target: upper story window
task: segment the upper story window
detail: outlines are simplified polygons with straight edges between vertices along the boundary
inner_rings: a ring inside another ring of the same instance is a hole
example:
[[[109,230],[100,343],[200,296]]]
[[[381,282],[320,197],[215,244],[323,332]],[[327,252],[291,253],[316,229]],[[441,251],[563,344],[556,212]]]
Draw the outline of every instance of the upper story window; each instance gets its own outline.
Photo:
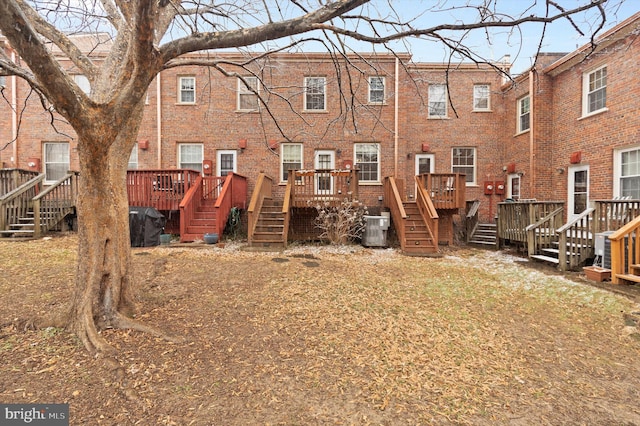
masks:
[[[182,143],[178,145],[178,167],[181,169],[187,169],[196,170],[202,172],[203,152],[203,144],[199,143]]]
[[[302,169],[302,144],[296,143],[286,143],[281,145],[281,181],[285,183],[288,179],[288,174],[289,170],[298,170]]]
[[[447,113],[446,102],[446,85],[442,84],[430,84],[428,90],[428,118],[442,118],[446,117]]]
[[[54,183],[64,177],[70,168],[69,144],[65,142],[63,143],[44,143],[44,161],[45,183],[48,184]]]
[[[640,199],[640,148],[635,148],[623,150],[618,152],[619,158],[616,158],[614,161],[618,162],[620,166],[614,172],[618,177],[619,195],[623,197],[629,197],[632,199]]]
[[[452,150],[452,173],[456,173],[465,174],[466,185],[472,185],[476,183],[476,149],[471,147],[454,147]]]
[[[138,169],[138,144],[135,144],[133,148],[132,149],[128,162],[128,169],[133,170]]]
[[[607,67],[605,66],[591,72],[583,75],[583,115],[588,115],[606,108],[606,97],[607,75]]]
[[[380,144],[376,143],[357,143],[354,147],[354,163],[358,170],[358,178],[360,183],[380,183]]]
[[[183,76],[179,78],[178,84],[179,90],[178,99],[179,103],[184,104],[195,104],[196,95],[196,81],[195,77],[191,76]]]
[[[473,90],[473,111],[486,111],[490,110],[490,85],[486,84],[475,84]]]
[[[326,98],[325,94],[326,86],[326,77],[306,77],[304,81],[305,91],[305,104],[304,109],[307,111],[322,111],[326,109]]]
[[[369,77],[369,93],[368,102],[378,104],[384,103],[385,99],[385,78],[378,76]]]
[[[247,111],[256,111],[259,107],[259,101],[258,97],[259,89],[259,81],[257,77],[253,76],[238,78],[238,95],[237,106],[238,110]]]
[[[518,133],[524,132],[530,129],[530,96],[528,95],[518,100],[518,125],[517,129]]]
[[[88,95],[88,93],[89,95],[91,90],[90,83],[87,77],[81,74],[75,74],[77,75],[73,75],[74,82],[78,85],[83,92]]]

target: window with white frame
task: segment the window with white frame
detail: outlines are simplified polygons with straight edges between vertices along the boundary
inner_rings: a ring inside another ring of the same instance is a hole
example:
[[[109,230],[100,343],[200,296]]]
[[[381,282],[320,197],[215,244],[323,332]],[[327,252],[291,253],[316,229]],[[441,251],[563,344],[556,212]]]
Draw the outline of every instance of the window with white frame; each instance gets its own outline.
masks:
[[[179,90],[178,99],[179,103],[184,104],[194,104],[196,97],[196,81],[195,77],[191,76],[182,76],[178,78],[178,84]]]
[[[507,198],[514,200],[519,200],[521,197],[521,178],[519,174],[509,174],[507,178]]]
[[[623,197],[629,197],[632,199],[640,199],[640,147],[629,149],[618,151],[619,156],[618,161],[620,165],[615,172],[619,176],[619,180],[618,184],[619,188],[619,195]]]
[[[473,111],[486,111],[490,110],[490,85],[486,84],[475,84],[473,90]]]
[[[86,95],[90,94],[91,89],[89,80],[86,76],[79,74],[77,74],[73,76],[74,81]]]
[[[258,110],[259,104],[258,94],[259,92],[259,81],[257,77],[253,76],[246,76],[248,77],[238,78],[238,95],[237,106],[238,110],[247,111],[253,111]]]
[[[354,164],[358,170],[358,178],[360,183],[376,183],[380,182],[380,144],[376,143],[356,143],[354,147]]]
[[[4,76],[0,76],[0,88],[2,88],[6,87],[6,77]]]
[[[454,147],[452,150],[452,172],[455,173],[465,174],[465,180],[467,185],[475,184],[476,180],[476,149],[471,147]]]
[[[524,132],[530,129],[530,96],[528,95],[523,97],[518,100],[518,127],[517,129],[518,133]]]
[[[199,143],[180,143],[178,146],[178,167],[181,169],[189,169],[202,172],[203,152],[203,144]]]
[[[322,111],[326,109],[326,98],[325,94],[326,84],[326,77],[306,77],[304,81],[305,91],[305,111]]]
[[[44,144],[44,161],[45,183],[50,184],[55,182],[64,177],[70,168],[69,144],[65,142],[63,143],[57,143],[49,142]]]
[[[431,84],[428,88],[428,116],[431,118],[441,118],[446,117],[447,113],[446,102],[446,85],[442,84]]]
[[[369,103],[378,104],[384,103],[385,99],[385,78],[380,76],[371,76],[368,81],[369,87]]]
[[[228,175],[231,172],[235,173],[237,171],[236,156],[237,152],[234,150],[218,150],[217,153],[217,176],[224,177]]]
[[[298,143],[285,143],[281,145],[281,181],[285,183],[288,179],[288,174],[289,170],[302,170],[303,152],[303,145]]]
[[[128,162],[128,169],[133,170],[137,169],[138,167],[138,146],[136,143],[132,149]]]
[[[604,66],[596,70],[583,75],[583,115],[591,114],[606,108],[606,97],[607,75],[607,67]]]

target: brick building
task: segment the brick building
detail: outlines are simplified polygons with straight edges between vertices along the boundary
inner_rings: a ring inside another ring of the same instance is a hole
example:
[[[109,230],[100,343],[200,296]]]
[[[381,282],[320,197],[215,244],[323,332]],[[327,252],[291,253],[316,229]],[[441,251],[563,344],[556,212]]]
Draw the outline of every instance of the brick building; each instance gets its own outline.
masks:
[[[370,207],[381,207],[383,177],[392,176],[412,183],[414,174],[428,172],[458,172],[467,174],[467,200],[481,200],[480,216],[491,221],[498,203],[507,199],[565,200],[571,213],[581,211],[592,199],[625,196],[640,198],[640,80],[635,72],[638,66],[640,14],[635,15],[601,36],[595,49],[585,46],[569,54],[545,54],[538,57],[535,66],[521,75],[508,79],[509,61],[489,65],[412,63],[409,55],[371,54],[353,55],[347,60],[320,53],[277,54],[247,62],[246,70],[233,64],[249,58],[230,53],[213,53],[228,75],[197,65],[165,69],[149,87],[143,123],[130,162],[130,168],[147,169],[191,168],[219,176],[234,171],[248,178],[250,192],[259,172],[264,171],[278,182],[273,192],[283,191],[287,169],[315,169],[359,167],[360,199]],[[59,120],[50,125],[55,112],[44,111],[39,100],[22,80],[10,76],[0,80],[6,102],[0,102],[0,161],[4,167],[28,168],[45,172],[49,181],[67,169],[77,169],[78,162],[72,129]],[[83,89],[89,89],[83,76],[77,75],[76,80]],[[413,185],[407,184],[405,197],[415,196]],[[260,93],[264,106],[251,89]],[[9,55],[13,52],[3,43]]]

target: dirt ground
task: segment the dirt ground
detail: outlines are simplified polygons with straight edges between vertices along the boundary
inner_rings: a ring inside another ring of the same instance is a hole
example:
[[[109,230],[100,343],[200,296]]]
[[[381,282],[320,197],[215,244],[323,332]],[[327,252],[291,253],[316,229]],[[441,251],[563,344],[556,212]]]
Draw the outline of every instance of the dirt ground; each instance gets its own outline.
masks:
[[[463,248],[447,250],[442,258],[406,257],[391,249],[369,249],[358,246],[325,247],[297,246],[282,252],[262,253],[243,250],[243,244],[132,249],[140,320],[187,338],[185,343],[173,344],[135,331],[107,330],[102,333],[119,353],[117,363],[90,356],[74,336],[61,329],[21,330],[19,320],[65,311],[73,286],[77,241],[73,234],[47,239],[23,242],[0,241],[0,403],[69,403],[71,425],[560,425],[640,425],[639,301],[632,288],[622,293],[609,284],[597,289],[579,273],[561,275],[548,268],[532,267],[523,259],[508,253]]]

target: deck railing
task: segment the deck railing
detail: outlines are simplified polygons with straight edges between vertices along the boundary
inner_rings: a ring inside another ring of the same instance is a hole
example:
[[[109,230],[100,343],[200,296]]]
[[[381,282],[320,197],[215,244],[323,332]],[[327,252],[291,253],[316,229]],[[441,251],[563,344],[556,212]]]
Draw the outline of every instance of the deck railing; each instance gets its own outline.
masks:
[[[384,181],[384,195],[385,205],[389,208],[394,227],[401,245],[401,249],[404,250],[406,242],[405,230],[403,225],[404,221],[407,217],[407,215],[403,205],[403,200],[401,194],[405,192],[400,190],[403,186],[403,182],[392,177],[386,177]]]
[[[621,284],[624,275],[633,275],[633,270],[632,266],[635,265],[636,271],[640,262],[640,216],[637,217],[609,236],[611,243],[611,278],[613,284]]]
[[[581,266],[594,255],[594,239],[595,233],[594,208],[589,208],[575,218],[556,230],[559,238],[559,269],[563,271],[568,269],[575,270]]]
[[[29,211],[33,205],[33,198],[41,191],[45,176],[44,174],[40,174],[0,197],[0,230],[7,230],[10,224],[18,223],[20,218],[27,217]]]
[[[13,168],[14,169],[0,169],[0,197],[1,197],[22,185],[32,179],[38,176],[39,172]]]
[[[67,175],[48,187],[33,198],[34,228],[34,237],[38,238],[45,233],[54,227],[67,215],[74,212],[76,204],[78,192],[78,184],[79,172],[69,171]]]
[[[465,198],[466,180],[464,174],[450,173],[429,173],[416,176],[416,180],[421,183],[428,193],[436,209],[457,209],[464,208],[466,202]]]
[[[272,187],[274,183],[273,179],[262,172],[258,176],[249,205],[247,209],[248,219],[248,233],[247,231],[249,245],[251,245],[253,236],[258,222],[259,216],[264,200],[268,198],[272,198]]]
[[[149,207],[153,207],[159,210],[169,211],[170,210],[179,210],[180,203],[185,195],[194,184],[200,175],[198,171],[185,169],[171,170],[160,170],[129,170],[127,173],[127,191],[130,206]]]
[[[517,202],[506,202],[498,203],[498,220],[497,235],[500,240],[509,240],[513,242],[527,243],[527,226],[535,223],[557,209],[564,206],[564,202],[560,201],[519,201]],[[562,225],[561,221],[558,226]]]
[[[417,190],[416,197],[416,201],[418,209],[419,210],[423,220],[427,226],[427,231],[437,248],[437,246],[439,239],[438,231],[439,227],[438,223],[439,217],[435,207],[427,190],[423,185],[423,182],[420,176],[415,176]]]
[[[288,180],[284,195],[283,202],[282,210],[283,218],[283,244],[286,248],[288,241],[288,235],[289,227],[291,220],[291,208],[293,201],[293,186],[295,185],[294,180]]]
[[[640,215],[640,199],[630,200],[595,200],[595,232],[614,231],[625,225]]]
[[[358,200],[358,175],[356,170],[330,170],[320,169],[318,170],[289,170],[288,178],[288,182],[291,182],[291,195],[292,207],[314,207],[316,203],[320,203],[332,205],[340,205],[345,199],[352,200]]]

